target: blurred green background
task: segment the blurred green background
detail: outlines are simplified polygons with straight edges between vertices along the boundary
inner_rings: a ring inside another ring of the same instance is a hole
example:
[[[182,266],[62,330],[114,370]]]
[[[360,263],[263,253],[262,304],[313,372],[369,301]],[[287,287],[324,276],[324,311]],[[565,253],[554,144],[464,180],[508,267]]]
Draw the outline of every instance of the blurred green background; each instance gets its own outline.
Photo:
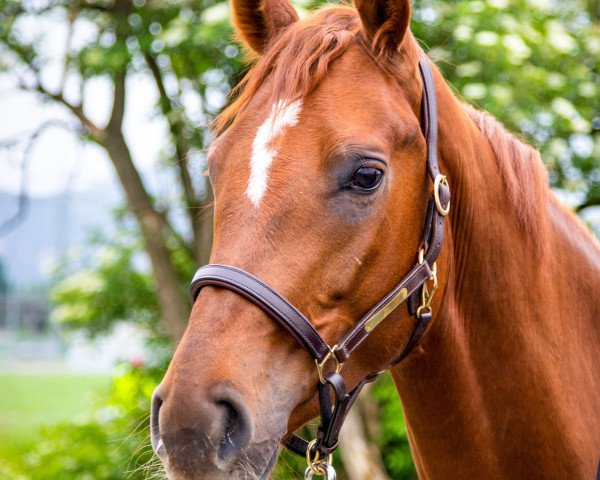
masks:
[[[150,450],[147,427],[150,395],[164,373],[187,314],[186,285],[196,266],[207,261],[211,235],[211,191],[205,175],[205,149],[211,138],[210,123],[243,73],[242,52],[232,39],[227,2],[215,1],[101,0],[0,2],[0,222],[0,479],[145,479],[160,476],[158,465]],[[600,223],[600,1],[417,0],[413,6],[412,30],[461,98],[491,112],[541,150],[554,189],[598,234]],[[364,440],[378,449],[371,456],[383,478],[415,479],[399,403],[390,379],[386,376],[362,397],[357,412]],[[276,479],[299,478],[303,463],[284,454],[275,473]],[[324,2],[296,0],[295,6],[304,13]],[[354,478],[344,468],[343,454],[335,456],[341,478]]]

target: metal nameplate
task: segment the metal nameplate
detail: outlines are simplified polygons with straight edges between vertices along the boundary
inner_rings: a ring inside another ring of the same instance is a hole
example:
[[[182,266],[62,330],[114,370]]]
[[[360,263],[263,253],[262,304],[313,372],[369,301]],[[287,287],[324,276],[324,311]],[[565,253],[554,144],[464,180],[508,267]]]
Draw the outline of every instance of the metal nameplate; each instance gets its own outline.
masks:
[[[366,332],[370,332],[400,305],[407,297],[408,293],[406,288],[402,288],[398,293],[389,303],[376,313],[366,322],[364,327]]]

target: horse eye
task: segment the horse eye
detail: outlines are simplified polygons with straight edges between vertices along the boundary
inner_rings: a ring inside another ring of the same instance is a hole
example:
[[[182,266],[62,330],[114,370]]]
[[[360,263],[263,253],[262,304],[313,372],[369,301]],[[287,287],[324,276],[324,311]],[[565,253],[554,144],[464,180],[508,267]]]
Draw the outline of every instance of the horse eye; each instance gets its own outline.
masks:
[[[346,188],[366,192],[374,191],[381,183],[383,176],[383,171],[380,169],[372,167],[363,166],[356,171],[353,177],[346,186]]]

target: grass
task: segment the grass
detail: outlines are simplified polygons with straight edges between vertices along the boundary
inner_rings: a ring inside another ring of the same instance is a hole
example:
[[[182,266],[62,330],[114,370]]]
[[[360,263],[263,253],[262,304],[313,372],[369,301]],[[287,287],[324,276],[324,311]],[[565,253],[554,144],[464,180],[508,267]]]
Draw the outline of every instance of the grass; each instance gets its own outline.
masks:
[[[97,375],[68,375],[54,374],[46,375],[24,374],[0,374],[0,458],[10,458],[27,452],[36,441],[41,427],[53,425],[63,421],[84,418],[88,414],[95,399],[102,395],[102,391],[106,391],[110,383],[109,377]]]

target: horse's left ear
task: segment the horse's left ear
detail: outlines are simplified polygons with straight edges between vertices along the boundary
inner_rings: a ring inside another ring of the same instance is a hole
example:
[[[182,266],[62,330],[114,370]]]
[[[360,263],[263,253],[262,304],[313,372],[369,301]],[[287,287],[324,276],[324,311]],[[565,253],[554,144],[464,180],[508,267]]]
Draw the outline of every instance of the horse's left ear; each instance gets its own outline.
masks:
[[[398,50],[404,38],[410,23],[410,0],[355,0],[354,3],[359,13],[364,31],[375,52],[378,56],[387,55]]]
[[[238,36],[256,53],[262,54],[268,43],[284,28],[298,20],[298,15],[288,0],[231,0],[233,22]]]

